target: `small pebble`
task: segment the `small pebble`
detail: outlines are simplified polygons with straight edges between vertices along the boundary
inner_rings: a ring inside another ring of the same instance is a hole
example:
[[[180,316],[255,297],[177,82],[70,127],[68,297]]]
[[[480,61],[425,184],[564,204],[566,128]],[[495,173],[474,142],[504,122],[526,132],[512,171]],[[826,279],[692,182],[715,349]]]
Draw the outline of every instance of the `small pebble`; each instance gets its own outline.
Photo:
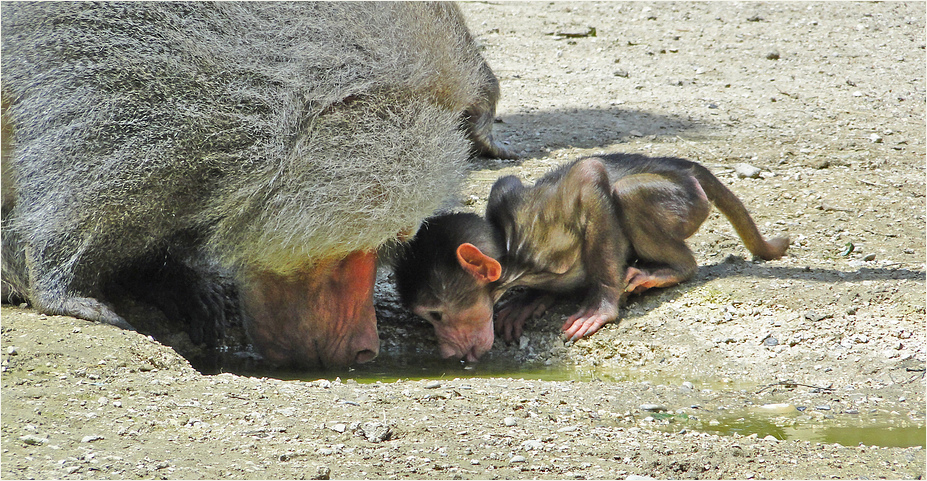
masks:
[[[628,78],[629,76],[629,72],[625,70],[621,69],[614,71],[613,74],[614,76],[624,78]]]
[[[539,440],[529,440],[522,443],[522,447],[527,450],[539,450],[543,448],[543,442]]]
[[[392,434],[390,427],[381,423],[370,422],[363,424],[362,430],[365,437],[369,442],[378,443],[384,441],[389,440]]]
[[[763,341],[764,346],[775,346],[779,344],[779,340],[774,337],[770,335],[771,336],[767,336]]]
[[[85,436],[81,439],[81,443],[88,443],[104,439],[102,436],[96,435],[87,435],[89,436]]]
[[[524,456],[518,455],[516,455],[511,458],[509,462],[510,464],[519,463],[523,463],[527,462],[527,460]]]
[[[773,404],[765,404],[757,408],[757,410],[773,413],[788,413],[796,411],[796,409],[794,405],[786,403],[777,403]]]
[[[831,317],[830,315],[820,314],[819,314],[814,311],[809,311],[804,314],[805,318],[813,322],[816,322],[822,320],[826,318]]]
[[[476,459],[472,459],[470,462],[471,465],[478,465],[480,464],[480,460]]]
[[[865,261],[867,262],[875,260],[876,256],[876,254],[875,253],[872,253],[868,254],[863,257],[863,261]]]
[[[814,407],[817,410],[827,411],[831,410],[831,406],[829,405],[822,405]]]
[[[18,349],[14,346],[10,346],[9,348],[8,346],[7,353],[9,355],[17,355],[18,353]]]
[[[734,166],[735,172],[738,178],[759,178],[762,169],[756,167],[745,163],[739,163]]]
[[[331,469],[326,466],[319,466],[314,474],[310,476],[310,479],[317,480],[330,480]]]
[[[875,143],[883,143],[883,138],[879,135],[874,133],[869,136],[869,138],[870,142]]]
[[[509,427],[516,426],[517,424],[517,419],[514,417],[508,417],[504,418],[504,425]]]
[[[668,410],[665,406],[658,404],[643,404],[639,406],[642,411],[653,412],[664,412]]]
[[[47,443],[48,439],[33,434],[29,434],[18,438],[26,444],[31,445],[41,445]]]
[[[441,387],[442,386],[441,382],[437,381],[431,381],[427,383],[424,386],[425,389],[436,389]]]
[[[766,54],[765,58],[771,60],[776,60],[780,59],[780,55],[778,51],[774,50]]]
[[[826,169],[832,165],[829,159],[812,159],[808,161],[810,167],[819,170]]]

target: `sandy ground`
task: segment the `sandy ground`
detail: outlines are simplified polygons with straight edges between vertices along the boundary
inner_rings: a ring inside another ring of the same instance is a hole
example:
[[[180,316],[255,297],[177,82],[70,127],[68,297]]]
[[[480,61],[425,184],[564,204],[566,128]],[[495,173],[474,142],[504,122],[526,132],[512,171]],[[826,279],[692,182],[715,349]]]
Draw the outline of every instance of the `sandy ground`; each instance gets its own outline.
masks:
[[[925,3],[590,3],[465,3],[464,12],[503,88],[496,134],[523,156],[516,161],[476,160],[460,200],[463,209],[482,212],[493,180],[510,173],[532,182],[555,165],[582,155],[616,151],[686,157],[706,164],[741,197],[766,235],[790,234],[793,244],[785,258],[769,262],[753,261],[727,222],[716,211],[690,242],[701,266],[695,280],[631,299],[622,320],[587,339],[565,345],[558,335],[562,319],[576,307],[566,302],[528,325],[524,337],[510,346],[500,342],[474,367],[439,360],[431,327],[400,309],[384,271],[377,294],[382,354],[374,363],[343,372],[273,374],[287,380],[231,374],[201,375],[168,344],[185,353],[182,343],[5,305],[2,311],[2,425],[0,477],[12,478],[249,478],[626,479],[663,478],[922,479],[925,474],[925,211]],[[733,168],[743,162],[759,169],[757,177],[738,177]]]

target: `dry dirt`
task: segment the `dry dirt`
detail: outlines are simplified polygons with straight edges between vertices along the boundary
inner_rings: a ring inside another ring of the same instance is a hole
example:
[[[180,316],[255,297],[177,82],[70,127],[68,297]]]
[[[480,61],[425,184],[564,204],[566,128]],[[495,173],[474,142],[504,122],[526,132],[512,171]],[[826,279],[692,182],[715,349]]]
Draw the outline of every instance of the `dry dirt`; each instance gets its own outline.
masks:
[[[526,336],[509,347],[501,342],[475,367],[439,360],[431,327],[400,309],[384,272],[377,293],[383,353],[374,363],[339,373],[272,373],[287,380],[231,374],[202,375],[171,348],[142,334],[5,305],[2,311],[2,468],[2,478],[256,478],[333,478],[576,479],[719,478],[922,479],[925,474],[925,103],[925,3],[465,3],[463,10],[503,88],[496,134],[523,156],[516,161],[476,160],[461,198],[463,209],[482,212],[492,181],[510,173],[532,182],[553,166],[581,155],[615,151],[686,157],[707,165],[742,198],[766,235],[790,234],[793,244],[785,258],[769,262],[752,261],[725,219],[715,212],[690,242],[702,268],[691,282],[632,298],[621,321],[569,346],[559,339],[560,324],[575,306],[565,303],[527,326]],[[738,178],[733,169],[740,162],[761,169],[757,177]]]

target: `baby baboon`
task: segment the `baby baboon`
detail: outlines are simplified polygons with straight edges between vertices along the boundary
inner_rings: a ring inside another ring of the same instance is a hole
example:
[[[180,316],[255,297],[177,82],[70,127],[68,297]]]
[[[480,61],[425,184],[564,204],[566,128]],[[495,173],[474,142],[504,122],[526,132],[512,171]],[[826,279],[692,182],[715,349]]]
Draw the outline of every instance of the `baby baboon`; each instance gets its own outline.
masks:
[[[531,288],[521,297],[511,300],[496,313],[494,329],[508,340],[519,337],[526,319],[544,312],[559,294],[579,292],[584,298],[580,310],[567,319],[563,327],[567,339],[585,337],[618,318],[620,305],[628,293],[674,285],[694,276],[698,264],[685,242],[708,217],[712,203],[727,216],[750,251],[763,259],[781,258],[790,243],[787,237],[765,240],[740,200],[702,165],[684,159],[647,157],[640,155],[614,154],[582,159],[555,169],[527,188],[514,175],[501,178],[492,186],[485,219],[473,213],[444,214],[428,219],[400,256],[396,266],[397,289],[404,303],[435,326],[443,356],[476,360],[493,345],[493,305],[508,289],[519,286]]]

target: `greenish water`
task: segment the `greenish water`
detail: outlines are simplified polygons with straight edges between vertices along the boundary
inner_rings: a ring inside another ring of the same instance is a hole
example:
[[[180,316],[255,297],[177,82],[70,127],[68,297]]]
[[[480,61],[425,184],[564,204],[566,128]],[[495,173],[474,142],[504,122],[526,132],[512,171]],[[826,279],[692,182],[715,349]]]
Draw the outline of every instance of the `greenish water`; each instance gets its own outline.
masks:
[[[859,444],[894,447],[925,446],[925,437],[927,437],[927,431],[924,426],[914,427],[896,427],[892,426],[882,427],[866,426],[868,427],[832,427],[824,429],[822,443],[838,443],[846,445],[854,443]]]
[[[619,382],[633,379],[628,373],[610,373],[553,365],[526,365],[513,362],[484,362],[469,364],[458,361],[448,361],[434,358],[420,359],[414,359],[381,361],[380,359],[373,362],[341,370],[330,370],[308,374],[304,372],[258,371],[249,371],[244,374],[255,376],[266,376],[284,379],[309,381],[319,379],[329,379],[354,380],[361,384],[369,384],[378,382],[389,383],[399,380],[408,380],[470,378],[515,378],[529,380],[558,381],[598,381]]]
[[[348,373],[348,377],[360,383],[391,382],[401,379],[437,379],[472,378],[513,378],[529,380],[554,381],[600,381],[615,382],[631,380],[633,375],[626,372],[606,372],[598,370],[581,369],[572,366],[533,364],[526,365],[513,362],[483,362],[475,364],[469,364],[458,361],[430,360],[420,362],[390,362],[377,365],[371,364],[363,365]]]
[[[721,435],[738,434],[744,436],[755,434],[760,438],[771,436],[781,440],[797,440],[829,444],[838,444],[846,446],[857,446],[861,443],[868,446],[901,447],[924,446],[927,438],[927,429],[924,425],[914,426],[897,426],[881,424],[872,420],[859,418],[839,421],[840,425],[826,425],[836,421],[820,422],[811,421],[793,424],[786,419],[776,418],[766,414],[753,413],[719,420],[721,424],[711,425],[705,422],[678,422],[674,424],[673,431],[677,431],[682,427],[689,426],[696,430]]]
[[[351,379],[361,384],[369,384],[379,382],[388,383],[400,380],[448,380],[458,378],[507,378],[544,381],[619,382],[649,382],[666,385],[679,385],[689,379],[669,377],[663,373],[655,374],[647,370],[624,369],[620,370],[558,364],[546,365],[542,363],[520,363],[515,361],[495,359],[473,363],[445,360],[425,356],[419,357],[378,359],[369,363],[340,370],[330,370],[308,374],[304,372],[258,371],[248,371],[243,374],[293,380],[340,379],[344,381]],[[699,389],[753,389],[756,384],[737,382],[722,383],[718,380],[698,380]]]
[[[926,446],[927,430],[923,424],[915,425],[906,417],[899,416],[895,425],[889,425],[884,417],[877,420],[860,415],[837,415],[837,419],[801,421],[797,414],[789,415],[762,413],[745,409],[741,411],[730,410],[725,418],[712,418],[707,412],[690,416],[683,414],[657,413],[650,415],[660,423],[656,428],[671,432],[677,432],[684,429],[721,435],[756,435],[762,438],[770,435],[781,440],[796,440],[853,446],[860,444],[893,447]],[[390,383],[400,380],[448,380],[456,378],[509,378],[529,380],[552,381],[650,382],[670,386],[679,386],[686,379],[674,379],[641,371],[613,371],[596,368],[579,368],[575,366],[528,364],[494,360],[471,364],[425,357],[419,358],[409,357],[401,359],[378,359],[373,362],[348,369],[317,372],[308,375],[304,372],[263,372],[255,371],[244,374],[294,380],[312,381],[317,379],[342,380],[352,379],[361,384],[381,382]],[[759,386],[743,383],[722,383],[718,381],[691,379],[700,389],[756,391]]]

